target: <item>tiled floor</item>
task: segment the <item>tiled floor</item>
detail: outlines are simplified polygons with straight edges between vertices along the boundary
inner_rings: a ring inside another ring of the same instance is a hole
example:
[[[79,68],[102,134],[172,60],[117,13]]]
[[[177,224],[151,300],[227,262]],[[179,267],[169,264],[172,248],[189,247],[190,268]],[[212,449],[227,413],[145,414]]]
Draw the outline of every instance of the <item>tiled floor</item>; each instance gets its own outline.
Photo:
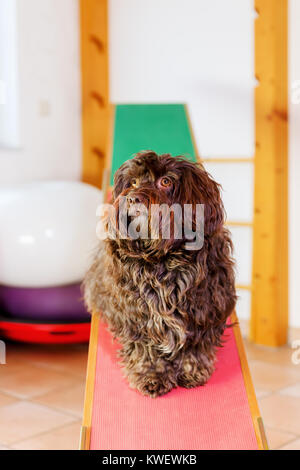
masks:
[[[84,392],[88,345],[56,346],[44,346],[7,343],[6,348],[6,365],[0,365],[0,449],[78,449]]]
[[[0,365],[0,449],[77,449],[78,445],[82,411],[87,353],[87,345],[49,347],[51,346],[24,345],[8,343],[6,365]],[[255,346],[245,341],[248,358],[265,426],[270,448],[275,449],[300,449],[300,365],[293,365],[291,358],[293,351],[290,347],[271,349]]]
[[[266,430],[268,442],[271,449],[300,449],[300,365],[294,365],[291,359],[294,350],[288,346],[276,349],[267,349],[263,347],[255,346],[245,340],[246,349],[253,381],[256,390],[259,406]]]

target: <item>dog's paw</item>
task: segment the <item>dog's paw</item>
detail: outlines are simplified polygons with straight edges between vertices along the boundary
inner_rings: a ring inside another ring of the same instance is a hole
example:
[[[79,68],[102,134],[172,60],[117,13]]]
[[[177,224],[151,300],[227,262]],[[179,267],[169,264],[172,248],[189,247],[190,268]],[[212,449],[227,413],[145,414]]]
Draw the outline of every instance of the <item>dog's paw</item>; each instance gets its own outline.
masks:
[[[158,376],[154,375],[152,376],[148,376],[144,377],[137,382],[133,386],[139,390],[143,395],[148,396],[154,398],[161,396],[167,393],[173,389],[176,385],[165,376]]]
[[[205,385],[205,384],[208,380],[210,378],[212,371],[206,369],[202,369],[192,373],[186,372],[182,372],[178,377],[178,385],[185,388],[193,388],[199,386]]]

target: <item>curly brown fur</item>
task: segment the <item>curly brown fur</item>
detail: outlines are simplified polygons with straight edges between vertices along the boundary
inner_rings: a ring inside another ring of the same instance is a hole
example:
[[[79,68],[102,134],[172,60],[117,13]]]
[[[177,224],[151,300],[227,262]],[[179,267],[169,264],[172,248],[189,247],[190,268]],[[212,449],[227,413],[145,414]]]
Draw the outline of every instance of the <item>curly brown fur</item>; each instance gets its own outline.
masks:
[[[153,152],[142,152],[123,164],[116,173],[114,182],[113,203],[117,209],[120,196],[134,195],[147,204],[159,201],[165,202],[170,206],[175,203],[196,205],[201,203],[205,205],[204,246],[198,250],[185,250],[185,239],[153,240],[108,239],[100,243],[92,265],[87,273],[84,283],[86,305],[92,313],[100,313],[122,345],[121,358],[125,373],[130,385],[145,395],[155,397],[166,393],[176,386],[189,388],[205,384],[214,370],[216,349],[222,345],[222,336],[226,326],[226,320],[234,308],[236,300],[233,263],[231,256],[232,245],[229,234],[224,225],[224,211],[220,195],[219,186],[202,167],[180,157],[172,157],[168,154],[160,156]],[[165,174],[173,181],[169,188],[158,187],[158,181]]]

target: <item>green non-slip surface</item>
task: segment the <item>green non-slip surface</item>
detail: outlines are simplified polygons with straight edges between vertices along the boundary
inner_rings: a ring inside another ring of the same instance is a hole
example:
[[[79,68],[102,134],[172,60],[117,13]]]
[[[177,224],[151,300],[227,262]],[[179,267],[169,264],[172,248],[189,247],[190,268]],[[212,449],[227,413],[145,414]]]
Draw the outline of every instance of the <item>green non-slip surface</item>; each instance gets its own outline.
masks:
[[[196,160],[196,151],[194,147],[185,108],[183,104],[134,104],[132,105],[116,105],[115,114],[113,145],[111,184],[113,183],[113,176],[115,172],[122,164],[136,153],[142,150],[152,150],[158,153],[169,153],[174,156],[177,155],[183,155],[194,161]]]

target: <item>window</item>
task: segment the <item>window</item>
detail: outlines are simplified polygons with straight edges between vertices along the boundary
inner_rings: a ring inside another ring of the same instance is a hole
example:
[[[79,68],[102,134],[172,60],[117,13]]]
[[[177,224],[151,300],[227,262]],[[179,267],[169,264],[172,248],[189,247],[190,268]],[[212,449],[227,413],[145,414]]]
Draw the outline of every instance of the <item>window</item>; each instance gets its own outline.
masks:
[[[17,54],[17,9],[16,4],[17,0],[0,0],[0,146],[5,147],[15,147],[19,145],[19,122],[18,109],[19,105],[18,94],[18,77]]]

